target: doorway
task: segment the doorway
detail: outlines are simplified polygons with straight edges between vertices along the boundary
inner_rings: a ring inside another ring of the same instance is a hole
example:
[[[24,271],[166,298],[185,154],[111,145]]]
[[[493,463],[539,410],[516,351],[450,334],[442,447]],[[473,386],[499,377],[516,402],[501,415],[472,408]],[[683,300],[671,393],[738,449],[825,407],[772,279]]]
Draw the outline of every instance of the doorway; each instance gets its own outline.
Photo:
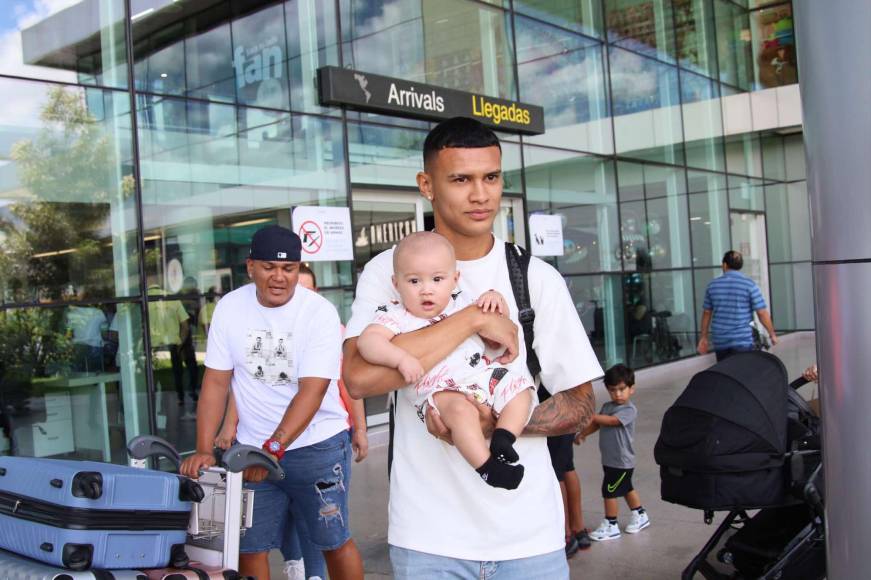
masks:
[[[769,277],[765,215],[761,212],[753,212],[732,210],[730,214],[730,224],[732,240],[732,248],[743,254],[744,264],[742,271],[758,285],[766,301],[770,306]]]
[[[429,202],[415,190],[384,190],[355,188],[352,193],[353,208],[352,217],[353,241],[355,248],[355,271],[359,276],[367,262],[380,253],[392,247],[410,233],[432,229],[434,225],[432,208]],[[525,241],[525,223],[521,198],[503,197],[493,228],[495,234],[498,238],[523,245]],[[382,395],[365,399],[367,420],[370,426],[386,423],[388,419],[387,409],[388,395]]]

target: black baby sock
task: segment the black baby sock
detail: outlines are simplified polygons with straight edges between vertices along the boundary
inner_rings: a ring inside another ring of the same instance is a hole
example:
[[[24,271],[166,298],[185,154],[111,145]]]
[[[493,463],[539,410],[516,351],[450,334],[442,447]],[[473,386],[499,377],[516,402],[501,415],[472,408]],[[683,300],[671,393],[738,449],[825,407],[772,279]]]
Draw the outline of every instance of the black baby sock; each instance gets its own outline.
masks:
[[[640,515],[646,513],[646,510],[642,507],[644,506],[638,506],[637,508],[633,508],[633,511],[635,511]]]
[[[519,460],[519,456],[513,447],[513,443],[516,441],[516,437],[510,431],[500,428],[496,428],[492,435],[490,446],[492,456],[504,463],[514,463]]]
[[[495,455],[491,455],[485,463],[476,470],[484,481],[491,486],[501,488],[512,490],[517,488],[523,477],[525,468],[521,465],[512,465],[504,463],[497,459]]]

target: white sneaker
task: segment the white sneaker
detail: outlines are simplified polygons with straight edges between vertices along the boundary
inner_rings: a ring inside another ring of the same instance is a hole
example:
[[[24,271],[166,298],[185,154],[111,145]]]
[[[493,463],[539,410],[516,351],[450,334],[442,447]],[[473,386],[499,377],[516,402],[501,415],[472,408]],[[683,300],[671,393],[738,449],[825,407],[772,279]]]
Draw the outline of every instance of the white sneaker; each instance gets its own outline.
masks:
[[[625,528],[626,533],[634,534],[639,532],[650,525],[650,521],[646,512],[641,514],[633,510],[630,523]]]
[[[298,560],[289,560],[285,562],[284,572],[287,580],[306,580],[304,564],[303,558]]]
[[[617,524],[610,523],[607,519],[603,519],[598,528],[589,534],[591,540],[598,541],[603,541],[615,539],[621,537],[621,533]]]

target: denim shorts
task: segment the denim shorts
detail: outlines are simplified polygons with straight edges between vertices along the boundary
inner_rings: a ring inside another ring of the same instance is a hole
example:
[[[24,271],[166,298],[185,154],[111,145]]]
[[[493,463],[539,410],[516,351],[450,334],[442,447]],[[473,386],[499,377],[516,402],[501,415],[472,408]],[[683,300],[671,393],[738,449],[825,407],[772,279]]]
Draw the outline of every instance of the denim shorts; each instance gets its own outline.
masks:
[[[457,559],[435,555],[390,545],[389,552],[395,580],[435,580],[444,579],[457,580],[461,579],[476,580],[530,580],[534,579],[559,580],[569,580],[569,569],[564,548],[551,553],[526,558],[498,561],[481,561]]]
[[[314,546],[323,551],[335,550],[345,544],[351,538],[348,514],[348,490],[350,482],[350,470],[351,448],[349,431],[342,431],[334,436],[318,443],[286,452],[280,463],[285,473],[285,479],[278,481],[265,481],[258,483],[246,483],[244,487],[254,490],[254,514],[253,527],[245,531],[240,542],[240,553],[253,553],[264,552],[281,547],[285,526],[293,524],[292,517],[298,525],[304,526],[306,534]]]

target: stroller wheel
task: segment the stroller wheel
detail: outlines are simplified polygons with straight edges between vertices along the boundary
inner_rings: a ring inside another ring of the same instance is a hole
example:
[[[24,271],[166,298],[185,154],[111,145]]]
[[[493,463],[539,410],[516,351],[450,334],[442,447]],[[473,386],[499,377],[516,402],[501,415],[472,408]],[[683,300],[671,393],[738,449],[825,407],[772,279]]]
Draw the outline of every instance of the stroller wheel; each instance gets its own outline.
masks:
[[[718,561],[725,564],[732,565],[734,560],[732,552],[725,547],[718,552],[716,557]]]

